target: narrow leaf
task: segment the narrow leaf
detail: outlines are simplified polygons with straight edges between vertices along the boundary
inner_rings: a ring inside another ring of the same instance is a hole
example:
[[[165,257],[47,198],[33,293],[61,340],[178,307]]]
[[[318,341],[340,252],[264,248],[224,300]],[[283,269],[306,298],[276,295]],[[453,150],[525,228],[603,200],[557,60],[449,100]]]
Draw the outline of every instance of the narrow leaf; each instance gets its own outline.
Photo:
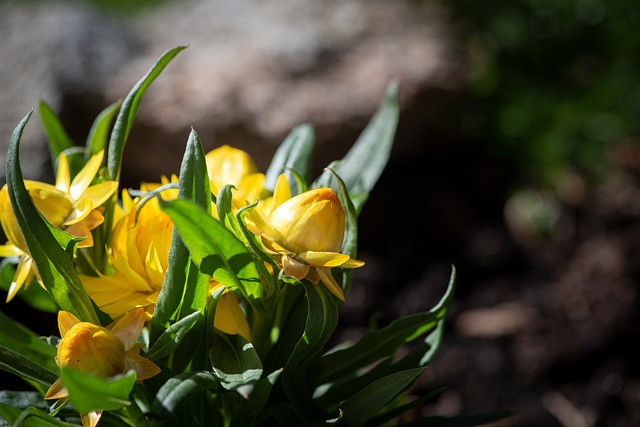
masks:
[[[181,237],[178,229],[174,227],[169,255],[169,261],[162,288],[158,297],[152,321],[152,341],[173,322],[185,317],[196,311],[204,313],[208,290],[208,277],[201,273],[193,262],[190,254]],[[204,155],[197,133],[193,130],[188,139],[181,167],[178,185],[178,198],[192,201],[206,213],[210,210],[210,193],[208,177]]]
[[[148,88],[174,57],[187,46],[179,46],[169,50],[162,55],[146,74],[134,86],[124,100],[120,109],[110,136],[108,150],[107,164],[108,170],[108,174],[111,180],[119,181],[122,158],[126,141],[128,137],[141,100],[143,95]]]
[[[144,356],[151,360],[157,360],[170,354],[177,348],[184,337],[196,324],[203,316],[201,312],[196,311],[169,326],[155,342],[148,352]]]
[[[397,94],[397,84],[393,83],[388,86],[385,99],[357,140],[340,163],[335,166],[335,171],[344,181],[356,205],[356,210],[360,211],[365,200],[376,184],[390,157],[399,115],[399,110]],[[334,180],[330,173],[326,171],[313,183],[312,188],[332,186],[336,190],[335,185],[329,185]]]
[[[76,272],[69,253],[64,248],[71,249],[69,245],[74,242],[71,236],[54,227],[45,220],[33,204],[31,197],[25,186],[20,168],[19,149],[20,139],[24,128],[32,113],[31,112],[24,117],[11,136],[6,159],[7,181],[11,205],[19,227],[45,287],[52,297],[61,308],[72,313],[81,320],[98,324],[98,318],[89,298],[84,289]],[[67,243],[63,249],[58,239],[65,239]]]
[[[45,135],[49,145],[49,149],[51,157],[51,163],[55,166],[59,155],[64,151],[73,147],[74,147],[74,144],[64,128],[64,127],[56,114],[53,110],[46,102],[41,100],[39,104],[39,112]],[[70,171],[78,171],[80,166],[81,166],[79,162],[70,159]]]
[[[320,382],[329,382],[356,371],[382,358],[390,356],[403,344],[412,340],[434,328],[441,319],[445,316],[455,288],[455,269],[453,269],[447,290],[438,304],[432,309],[426,312],[407,316],[396,320],[383,329],[371,331],[366,334],[354,345],[327,354],[320,360]]]
[[[212,372],[189,372],[169,379],[160,389],[157,394],[152,406],[152,413],[162,416],[174,413],[175,411],[185,400],[193,398],[196,394],[205,390],[217,390],[217,381]]]
[[[32,361],[18,352],[1,345],[0,346],[0,369],[25,379],[31,380],[43,385],[49,386],[57,379],[57,375],[40,365]]]
[[[343,413],[342,422],[346,425],[352,427],[361,426],[379,410],[386,404],[411,385],[424,370],[424,368],[417,368],[392,374],[376,381],[368,385],[348,399],[341,406]]]
[[[289,184],[297,182],[291,171],[294,171],[307,183],[311,181],[312,156],[313,156],[315,136],[313,127],[308,124],[303,124],[294,128],[277,149],[266,173],[265,184],[265,188],[273,193],[278,176],[282,173],[286,173]],[[297,188],[292,189],[292,196],[301,193],[303,189]]]
[[[121,105],[120,101],[113,103],[106,108],[96,117],[88,134],[86,142],[85,158],[84,159],[86,162],[90,157],[90,156],[98,153],[106,148],[112,122]]]
[[[11,426],[20,427],[77,427],[77,424],[71,424],[56,419],[42,410],[31,406],[24,409],[18,409],[12,406],[2,402],[0,402],[0,425],[3,425],[1,418],[3,418],[9,422]]]

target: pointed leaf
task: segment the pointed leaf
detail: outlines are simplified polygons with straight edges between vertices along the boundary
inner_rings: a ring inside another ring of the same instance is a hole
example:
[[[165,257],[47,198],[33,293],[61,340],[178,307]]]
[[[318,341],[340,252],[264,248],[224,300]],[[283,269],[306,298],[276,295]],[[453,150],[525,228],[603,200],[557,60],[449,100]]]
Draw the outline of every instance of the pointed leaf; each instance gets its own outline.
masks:
[[[93,122],[86,141],[86,147],[84,160],[87,161],[90,157],[105,149],[107,147],[107,143],[112,122],[121,105],[121,102],[114,102],[106,108],[97,116]]]
[[[109,378],[103,378],[93,374],[82,372],[72,368],[63,367],[61,370],[61,377],[63,382],[69,393],[69,397],[75,409],[81,413],[85,413],[95,410],[115,410],[130,405],[129,395],[136,381],[136,375],[135,371],[130,371],[125,374],[119,375]]]
[[[342,423],[351,427],[361,426],[385,405],[400,393],[408,388],[418,377],[423,372],[425,368],[417,368],[409,370],[395,373],[375,381],[371,383],[345,401],[341,406],[343,413]]]
[[[366,334],[354,345],[327,354],[320,360],[320,382],[329,382],[350,374],[380,359],[393,355],[400,346],[424,334],[435,327],[441,319],[445,316],[455,288],[455,269],[453,269],[446,293],[437,305],[432,309],[426,312],[407,316],[396,320],[383,329],[371,331]]]
[[[187,46],[179,46],[169,50],[162,55],[146,74],[134,86],[124,100],[120,109],[110,136],[108,147],[108,155],[107,160],[108,174],[111,180],[119,181],[122,158],[125,144],[130,132],[138,107],[143,95],[148,88],[174,57]]]
[[[154,344],[145,355],[146,358],[154,361],[162,358],[170,354],[177,348],[184,337],[196,324],[203,316],[201,312],[196,311],[169,326],[155,342]]]
[[[24,128],[32,113],[31,111],[19,124],[12,135],[7,153],[6,166],[10,202],[19,227],[45,287],[57,304],[64,310],[72,313],[82,320],[98,324],[98,317],[81,283],[71,259],[70,254],[74,240],[71,236],[49,224],[35,207],[25,186],[20,168],[19,151],[20,139]]]
[[[219,380],[221,386],[228,390],[234,390],[244,397],[248,399],[254,385],[261,378],[263,370],[262,364],[252,344],[239,334],[233,335],[225,335],[217,332],[214,337],[213,345],[209,353],[214,373]]]
[[[291,186],[296,180],[291,171],[295,171],[307,184],[311,179],[312,156],[313,156],[315,136],[313,127],[308,124],[303,124],[294,128],[277,149],[267,171],[265,181],[265,188],[273,193],[277,179],[281,173],[285,173]],[[301,193],[303,189],[297,188],[292,190],[292,196]]]
[[[251,304],[261,304],[262,286],[257,267],[251,254],[242,243],[232,233],[200,207],[191,201],[179,199],[167,202],[161,201],[161,209],[171,217],[183,241],[189,249],[193,259],[201,270],[232,291],[237,292]]]
[[[55,165],[59,155],[66,150],[74,147],[75,145],[67,133],[58,117],[51,107],[44,101],[40,101],[39,106],[39,113],[47,141],[48,141],[52,164]],[[69,159],[70,163],[70,169],[72,172],[80,170],[81,164],[75,155],[73,159]]]
[[[343,179],[356,206],[356,210],[360,211],[368,195],[373,189],[389,159],[399,116],[399,109],[397,95],[397,84],[393,83],[388,86],[385,99],[357,140],[340,163],[335,165],[335,171]],[[313,188],[330,186],[337,190],[335,184],[331,185],[333,178],[329,172],[325,171],[313,184]]]
[[[204,313],[208,290],[208,277],[200,272],[192,260],[191,255],[180,236],[178,228],[174,228],[171,246],[169,252],[169,261],[162,288],[158,297],[152,321],[152,342],[173,322],[185,317],[196,311]],[[192,131],[188,139],[181,167],[178,188],[178,198],[195,202],[200,208],[206,212],[210,209],[210,191],[207,170],[203,150],[196,132]]]
[[[206,390],[217,390],[217,380],[213,373],[209,372],[188,372],[169,379],[160,389],[157,394],[152,406],[152,413],[160,416],[164,416],[174,413],[179,406],[188,399],[192,399],[196,394]]]

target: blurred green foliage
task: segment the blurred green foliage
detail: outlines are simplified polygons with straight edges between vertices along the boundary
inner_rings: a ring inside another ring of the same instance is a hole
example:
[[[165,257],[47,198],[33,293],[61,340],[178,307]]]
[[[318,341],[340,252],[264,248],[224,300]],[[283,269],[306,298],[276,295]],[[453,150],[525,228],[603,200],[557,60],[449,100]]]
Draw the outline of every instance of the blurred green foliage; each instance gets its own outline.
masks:
[[[487,145],[493,154],[506,159],[524,174],[525,179],[552,186],[558,175],[569,168],[576,170],[589,180],[597,180],[608,166],[607,153],[611,145],[622,140],[633,141],[639,136],[640,94],[640,38],[636,35],[640,24],[640,3],[635,0],[577,0],[566,1],[546,0],[488,0],[480,2],[472,0],[440,0],[449,9],[463,52],[470,62],[468,88],[475,101],[475,107],[464,120],[465,137],[472,141]]]

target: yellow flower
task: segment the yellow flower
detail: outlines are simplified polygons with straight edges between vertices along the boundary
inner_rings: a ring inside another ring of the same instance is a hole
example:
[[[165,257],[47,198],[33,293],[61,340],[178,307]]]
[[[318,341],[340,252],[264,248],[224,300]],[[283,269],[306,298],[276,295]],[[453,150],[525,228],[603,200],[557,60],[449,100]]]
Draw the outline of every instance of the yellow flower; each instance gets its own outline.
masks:
[[[150,199],[138,210],[139,198],[132,199],[127,192],[123,192],[123,202],[124,214],[115,226],[109,250],[109,256],[115,274],[80,277],[88,294],[101,309],[113,318],[117,318],[136,308],[144,308],[149,316],[153,314],[158,296],[161,291],[168,265],[168,257],[174,225],[170,217],[162,211],[157,198]],[[240,333],[250,340],[249,327],[236,298],[232,293],[225,292],[220,299],[214,320],[215,327],[226,333],[233,334]],[[162,191],[161,196],[166,200],[176,199],[178,192],[177,188]],[[145,192],[158,188],[158,184],[143,184],[140,189]],[[221,285],[211,280],[210,291]],[[163,177],[162,184],[166,184],[170,181]],[[178,177],[173,177],[171,181],[176,181]]]
[[[279,256],[284,273],[299,280],[306,278],[316,284],[320,281],[337,297],[344,301],[343,291],[331,274],[330,269],[334,267],[355,268],[362,266],[364,262],[353,259],[348,255],[339,253],[344,239],[345,221],[343,209],[335,192],[329,188],[317,188],[300,194],[283,202],[279,196],[274,198],[272,208],[254,210],[250,214],[258,230],[266,249]]]
[[[227,334],[232,335],[238,334],[251,341],[250,327],[237,298],[232,292],[225,290],[218,301],[214,319],[214,324],[215,328]],[[223,286],[212,279],[210,282],[209,291],[210,293]]]
[[[170,217],[162,211],[156,198],[151,199],[138,210],[139,198],[132,199],[127,192],[123,192],[122,199],[124,214],[114,227],[108,252],[109,258],[115,274],[101,275],[97,277],[81,275],[81,279],[88,294],[102,310],[113,318],[117,318],[133,309],[142,307],[151,315],[164,280],[165,273],[168,267],[168,256],[173,228],[173,223]],[[162,191],[162,198],[173,199],[178,196],[176,189]],[[158,186],[154,184],[142,184],[141,191],[149,191]],[[162,183],[169,183],[164,177]]]
[[[51,224],[74,236],[85,238],[77,247],[89,247],[93,245],[92,230],[104,221],[100,207],[116,190],[118,186],[117,181],[106,181],[93,185],[91,183],[98,172],[105,152],[102,151],[91,158],[71,182],[68,162],[65,154],[60,154],[56,182],[55,186],[41,182],[25,180],[25,185],[36,207]],[[11,207],[7,184],[0,191],[0,222],[9,242],[0,247],[0,257],[15,256],[20,257],[12,283],[7,296],[7,302],[11,300],[23,285],[28,286],[36,273],[35,266],[19,228]]]
[[[160,368],[154,363],[139,354],[140,348],[136,343],[144,325],[145,319],[144,309],[138,309],[128,313],[119,320],[106,327],[95,325],[89,322],[82,322],[69,312],[60,311],[58,315],[58,322],[61,338],[57,349],[56,362],[59,367],[70,367],[83,372],[95,374],[106,378],[132,370],[136,371],[136,381],[141,381],[154,376],[160,372]],[[45,399],[56,399],[68,397],[68,392],[59,377],[51,386],[45,395]],[[81,414],[83,426],[95,426],[101,417],[102,411],[93,411],[86,414]]]
[[[209,152],[205,156],[210,184],[210,188],[213,194],[217,196],[219,191],[227,184],[235,186],[236,190],[232,191],[234,207],[238,208],[251,203],[260,198],[264,191],[265,174],[259,173],[253,160],[248,153],[228,145],[223,145]]]

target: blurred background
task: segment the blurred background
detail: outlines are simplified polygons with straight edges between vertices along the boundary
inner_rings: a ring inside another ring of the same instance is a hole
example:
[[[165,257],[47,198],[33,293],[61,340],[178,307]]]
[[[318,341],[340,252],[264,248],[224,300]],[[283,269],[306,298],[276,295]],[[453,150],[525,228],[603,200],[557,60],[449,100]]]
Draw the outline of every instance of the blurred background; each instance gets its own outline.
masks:
[[[368,263],[356,272],[335,340],[357,337],[373,322],[383,326],[399,316],[431,308],[443,293],[453,264],[458,270],[458,284],[442,347],[430,369],[415,386],[415,394],[446,387],[422,412],[443,415],[472,414],[507,408],[516,414],[496,426],[618,427],[640,425],[640,367],[638,283],[640,279],[640,127],[640,36],[640,6],[634,0],[522,0],[477,2],[469,0],[326,0],[318,3],[289,0],[153,0],[0,1],[0,152],[5,153],[10,133],[24,115],[42,99],[59,114],[75,143],[83,144],[94,117],[108,105],[122,98],[163,52],[177,45],[187,45],[145,94],[124,155],[123,187],[137,187],[140,181],[157,181],[160,175],[177,172],[191,126],[198,132],[206,151],[226,143],[249,151],[264,172],[277,146],[294,126],[306,122],[316,128],[316,177],[327,163],[344,155],[381,102],[388,83],[398,81],[401,107],[400,120],[391,160],[361,214],[359,257]],[[26,178],[52,181],[51,168],[38,116],[28,124],[22,143],[22,167]],[[55,323],[27,316],[20,300],[0,308],[42,334],[57,334]]]

